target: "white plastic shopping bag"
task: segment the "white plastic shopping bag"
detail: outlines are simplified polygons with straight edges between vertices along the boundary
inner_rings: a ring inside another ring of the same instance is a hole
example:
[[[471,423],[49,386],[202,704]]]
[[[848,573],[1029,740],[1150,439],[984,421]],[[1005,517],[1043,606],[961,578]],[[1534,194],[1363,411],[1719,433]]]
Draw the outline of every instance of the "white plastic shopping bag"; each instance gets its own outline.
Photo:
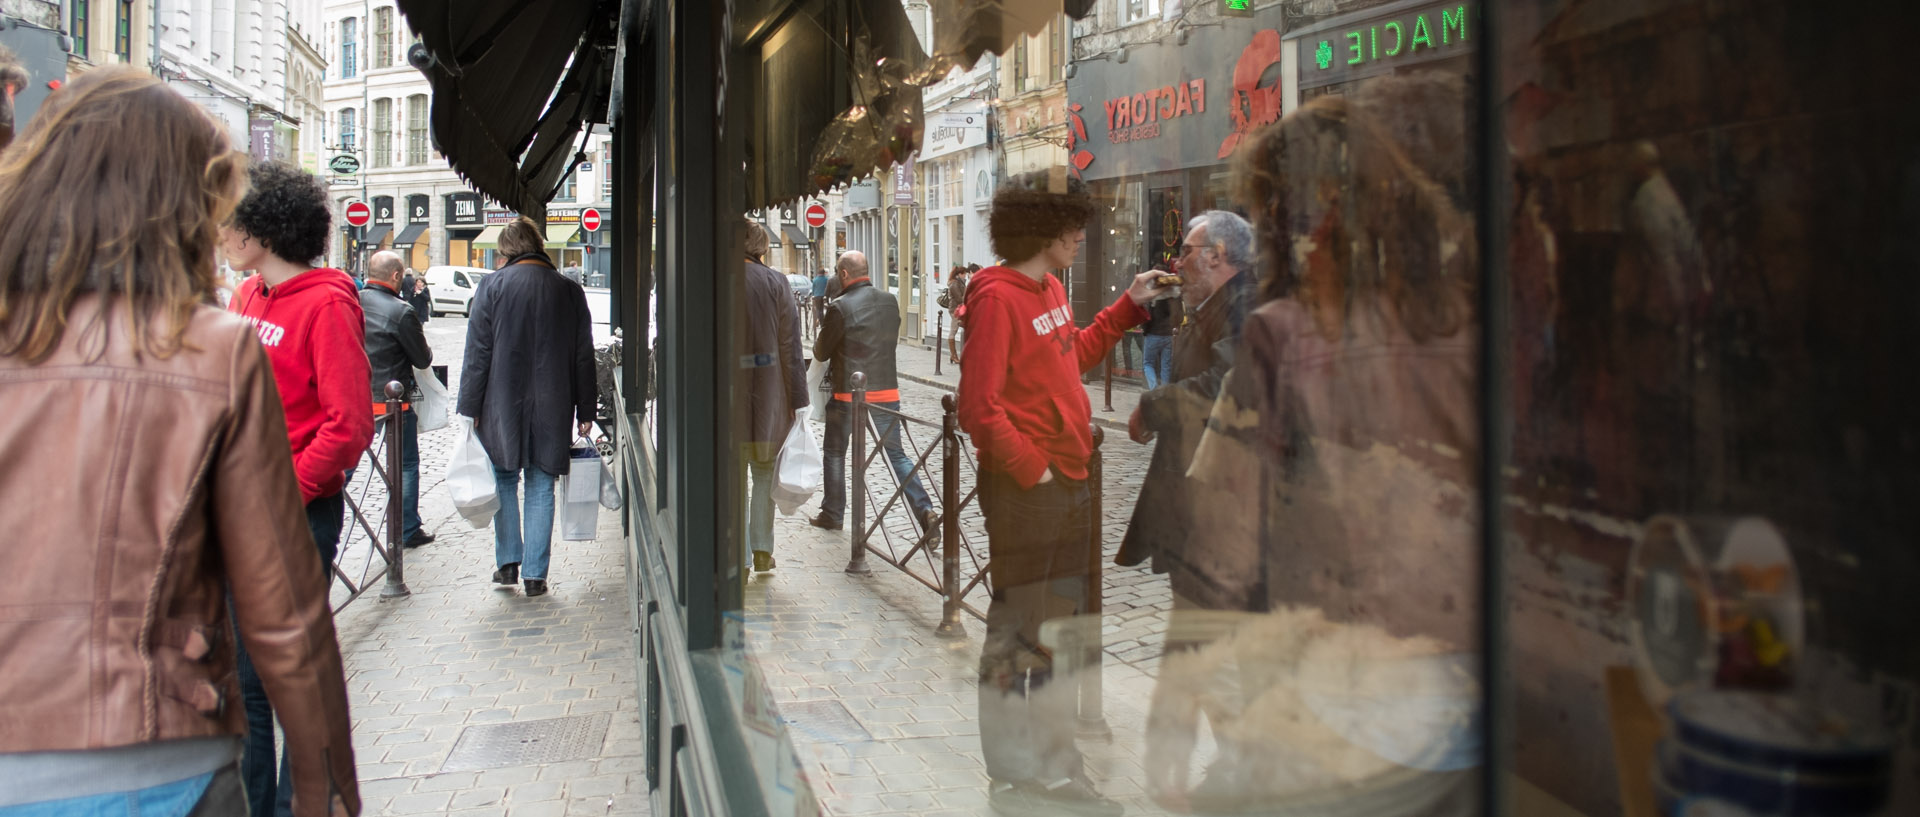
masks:
[[[600,493],[599,500],[602,507],[614,511],[620,510],[623,505],[623,497],[618,483],[610,467],[606,461],[602,459],[600,467]]]
[[[447,426],[449,419],[449,397],[446,387],[430,369],[414,368],[414,373],[421,395],[420,399],[413,404],[417,419],[417,431],[422,432],[432,431]]]
[[[795,412],[794,422],[776,461],[776,483],[772,492],[775,504],[782,515],[792,515],[798,512],[803,504],[822,488],[824,481],[823,455],[819,442],[815,440],[803,416],[807,410],[803,409]]]
[[[596,538],[600,503],[600,485],[603,465],[595,448],[590,445],[572,447],[569,473],[560,477],[559,502],[559,513],[562,539],[569,541],[590,541]]]
[[[824,424],[828,397],[825,381],[828,370],[828,361],[816,360],[809,367],[807,375],[807,387],[810,398],[810,410],[812,422]]]
[[[477,529],[486,527],[500,507],[492,464],[474,429],[472,419],[463,417],[459,421],[460,440],[453,449],[445,474],[445,483],[457,509],[472,527]]]

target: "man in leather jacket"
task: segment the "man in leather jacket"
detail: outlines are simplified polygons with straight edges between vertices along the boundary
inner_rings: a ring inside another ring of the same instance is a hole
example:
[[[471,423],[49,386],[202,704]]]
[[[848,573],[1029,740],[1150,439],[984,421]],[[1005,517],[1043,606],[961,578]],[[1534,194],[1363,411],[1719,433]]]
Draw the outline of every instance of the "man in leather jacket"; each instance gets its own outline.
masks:
[[[814,526],[832,530],[841,529],[846,499],[846,454],[852,429],[851,375],[864,372],[867,404],[897,412],[900,404],[895,360],[900,320],[896,298],[872,287],[866,257],[858,251],[842,254],[836,265],[836,278],[844,290],[828,307],[813,349],[814,359],[830,361],[833,398],[828,405],[824,456],[825,490],[820,514],[809,519]],[[882,436],[887,458],[904,488],[913,517],[922,525],[922,537],[935,531],[939,517],[914,469],[914,461],[902,448],[898,418],[886,412],[872,412],[873,425]]]
[[[432,354],[416,311],[400,294],[405,264],[396,253],[381,250],[370,259],[367,286],[358,293],[365,318],[365,347],[371,370],[372,409],[378,417],[386,411],[385,384],[398,380],[405,389],[402,406],[402,543],[410,549],[434,541],[434,535],[424,530],[418,510],[419,465],[417,412],[410,405],[421,396],[413,369],[430,367]]]

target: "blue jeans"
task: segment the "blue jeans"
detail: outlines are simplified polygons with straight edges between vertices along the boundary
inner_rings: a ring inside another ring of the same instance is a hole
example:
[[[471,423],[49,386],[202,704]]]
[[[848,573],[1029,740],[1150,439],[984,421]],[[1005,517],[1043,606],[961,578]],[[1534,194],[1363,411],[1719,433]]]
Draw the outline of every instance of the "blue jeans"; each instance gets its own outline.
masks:
[[[744,448],[750,479],[749,509],[747,540],[751,551],[771,553],[773,536],[774,504],[772,495],[775,479],[775,467],[780,447],[779,443],[749,443]]]
[[[417,414],[411,410],[402,412],[402,543],[411,540],[420,533],[423,525],[418,509],[419,489],[419,466],[418,421]]]
[[[834,522],[843,522],[847,491],[846,456],[852,433],[851,403],[832,399],[828,404],[824,453],[824,476],[825,486],[820,515]],[[905,495],[912,512],[923,517],[932,507],[931,501],[914,468],[915,461],[903,450],[898,418],[883,412],[870,412],[869,416],[882,438],[886,456],[895,475],[905,486]],[[875,402],[868,405],[897,411],[899,406],[897,402]]]
[[[522,579],[546,580],[550,556],[550,547],[555,514],[555,485],[557,477],[532,465],[518,471],[495,469],[496,486],[501,506],[494,519],[496,538],[496,568],[515,563],[520,564],[519,574]],[[520,504],[518,488],[524,473],[527,489],[524,508]]]
[[[282,758],[276,780],[272,706],[242,641],[236,637],[237,669],[248,728],[241,761],[241,774],[250,813],[256,817],[278,814],[291,817],[291,781],[288,762]],[[315,499],[306,506],[307,521],[318,550],[326,582],[330,586],[334,560],[343,528],[345,503],[343,494]]]
[[[203,815],[233,815],[242,813],[246,805],[237,772],[229,765],[217,771],[139,790],[28,803],[0,808],[0,817],[199,817]]]
[[[1149,335],[1144,336],[1143,367],[1148,390],[1152,390],[1171,381],[1171,350],[1173,337],[1169,335]]]

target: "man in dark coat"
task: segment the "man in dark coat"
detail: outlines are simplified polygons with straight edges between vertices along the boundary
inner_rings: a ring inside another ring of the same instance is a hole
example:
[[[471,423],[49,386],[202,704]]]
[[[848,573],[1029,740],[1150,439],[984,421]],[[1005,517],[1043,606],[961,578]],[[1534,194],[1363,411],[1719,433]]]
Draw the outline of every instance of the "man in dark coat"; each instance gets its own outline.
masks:
[[[590,315],[582,287],[561,275],[544,252],[544,239],[532,221],[523,217],[509,224],[499,239],[499,254],[508,260],[498,272],[484,277],[473,296],[457,412],[474,420],[475,430],[494,467],[501,507],[494,520],[496,539],[496,584],[513,585],[523,578],[526,596],[545,594],[557,478],[569,472],[572,432],[588,437],[596,414],[597,388]],[[518,488],[523,472],[528,486],[524,510],[518,505]]]
[[[744,453],[751,481],[747,535],[756,571],[769,571],[775,567],[772,549],[774,468],[777,457],[795,418],[795,412],[810,405],[806,391],[806,365],[802,356],[798,307],[787,280],[762,263],[771,242],[764,227],[749,220],[746,224],[744,299],[747,337],[745,353],[751,356],[752,368],[748,376],[749,429]]]
[[[1154,573],[1166,572],[1186,537],[1192,512],[1185,475],[1227,371],[1245,318],[1255,304],[1251,230],[1246,220],[1226,211],[1206,211],[1190,221],[1178,261],[1178,271],[1184,280],[1180,296],[1191,320],[1174,335],[1169,382],[1143,394],[1129,424],[1131,439],[1142,444],[1159,439],[1141,490],[1142,500],[1136,507],[1115,562],[1128,567],[1152,559]],[[1183,587],[1172,588],[1178,600]]]
[[[401,298],[414,311],[419,322],[423,325],[431,319],[431,310],[430,289],[427,285],[424,276],[408,269],[404,276],[398,291]]]

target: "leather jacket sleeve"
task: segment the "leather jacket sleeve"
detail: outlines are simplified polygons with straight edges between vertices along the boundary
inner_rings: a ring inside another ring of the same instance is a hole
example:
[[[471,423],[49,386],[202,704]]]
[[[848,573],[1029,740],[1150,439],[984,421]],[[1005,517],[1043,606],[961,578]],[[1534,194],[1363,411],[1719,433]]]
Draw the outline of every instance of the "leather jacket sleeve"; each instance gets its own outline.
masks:
[[[419,318],[410,305],[399,313],[397,322],[396,335],[402,350],[410,366],[420,369],[428,368],[432,363],[432,351],[424,334],[424,330]]]
[[[208,487],[213,529],[228,576],[238,630],[284,729],[293,780],[293,809],[299,817],[328,814],[334,795],[339,797],[349,815],[360,811],[342,660],[329,607],[324,570],[310,534],[290,456],[280,402],[264,351],[256,342],[238,343],[233,362],[231,414],[210,474]]]

